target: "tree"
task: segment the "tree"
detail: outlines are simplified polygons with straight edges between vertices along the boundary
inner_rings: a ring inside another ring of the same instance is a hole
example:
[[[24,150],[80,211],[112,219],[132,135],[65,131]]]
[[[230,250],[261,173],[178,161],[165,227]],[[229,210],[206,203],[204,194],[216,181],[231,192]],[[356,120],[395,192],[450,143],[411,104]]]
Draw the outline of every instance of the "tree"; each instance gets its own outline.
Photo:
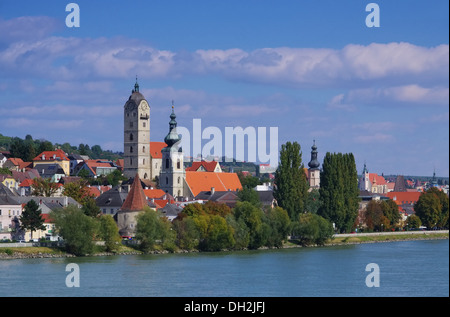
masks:
[[[397,204],[391,199],[387,199],[389,200],[385,200],[381,201],[381,208],[383,212],[383,214],[389,221],[388,227],[386,229],[390,228],[391,229],[397,227],[401,216],[399,212]]]
[[[315,244],[319,245],[323,245],[328,239],[332,238],[334,232],[331,223],[322,217],[316,214],[308,213],[304,213],[299,216],[299,220],[294,224],[293,231],[294,236],[298,238],[301,244],[306,245]]]
[[[259,208],[263,207],[262,206],[257,191],[251,188],[244,187],[243,189],[237,192],[237,195],[239,199],[240,202],[246,201],[254,205]]]
[[[66,207],[52,212],[51,217],[55,222],[55,227],[59,234],[64,240],[64,246],[67,252],[77,255],[82,255],[91,254],[94,249],[94,243],[93,241],[98,229],[98,222],[91,217],[85,215],[82,210],[74,205],[70,205]]]
[[[411,229],[417,229],[423,224],[418,216],[413,214],[414,215],[410,215],[407,219],[407,226]]]
[[[88,182],[87,181],[82,179],[82,180],[77,181],[68,183],[64,185],[63,195],[70,197],[77,201],[78,203],[82,204],[84,201],[86,197],[90,195],[90,192],[87,186],[88,186]]]
[[[382,202],[371,200],[367,205],[364,214],[364,221],[369,231],[383,231],[388,228],[390,222],[388,218],[384,215],[383,211]]]
[[[414,206],[415,213],[421,220],[423,225],[430,229],[438,225],[444,227],[448,227],[448,218],[449,200],[446,195],[436,188],[432,187],[421,195],[418,200]]]
[[[97,205],[94,198],[91,196],[86,196],[82,201],[82,211],[83,211],[85,215],[95,218],[99,216],[101,214],[101,210],[100,209]]]
[[[249,240],[248,247],[251,249],[256,249],[264,245],[265,242],[263,238],[263,217],[264,215],[262,210],[248,202],[237,202],[236,207],[233,209],[234,215],[237,221],[243,221],[247,227],[249,231]]]
[[[225,249],[231,249],[234,245],[234,240],[233,233],[230,227],[224,218],[218,215],[201,215],[194,218],[194,221],[197,225],[201,234],[200,237],[199,249],[206,251],[219,251]]]
[[[60,184],[51,182],[51,181],[52,180],[39,177],[34,179],[33,180],[32,189],[33,187],[32,194],[34,196],[39,196],[50,197],[54,195],[57,191],[59,187],[59,185]]]
[[[136,218],[136,239],[140,242],[140,247],[145,253],[155,248],[156,243],[160,243],[163,247],[168,246],[175,241],[175,232],[171,231],[171,225],[169,221],[159,215],[154,209],[146,208],[143,212],[139,213]]]
[[[200,236],[194,220],[190,217],[184,216],[186,217],[177,217],[173,222],[173,227],[176,233],[176,243],[178,247],[184,250],[191,250],[197,248],[199,243]]]
[[[235,218],[233,215],[227,215],[226,218],[227,223],[231,227],[233,234],[234,242],[235,240],[234,247],[235,249],[240,250],[247,248],[249,244],[250,240],[250,232],[243,219],[241,218],[237,220]]]
[[[270,230],[270,235],[266,239],[266,245],[269,246],[281,247],[283,245],[283,241],[286,240],[291,228],[291,222],[289,216],[286,211],[280,207],[276,207],[268,210],[265,216],[264,221],[268,226]]]
[[[41,209],[40,209],[38,204],[34,200],[30,200],[25,206],[22,214],[20,217],[21,229],[26,231],[27,230],[31,230],[31,240],[33,237],[33,232],[37,230],[45,230],[44,221],[42,217]]]
[[[116,223],[111,215],[102,215],[99,219],[100,224],[99,227],[99,235],[105,242],[106,252],[114,252],[119,248],[121,239],[118,227]]]
[[[356,166],[353,154],[348,154],[336,153],[332,154],[328,152],[325,156],[323,161],[319,192],[321,205],[318,211],[318,214],[336,225],[338,232],[350,232],[355,222],[358,211],[359,193]]]
[[[280,162],[275,174],[275,180],[274,197],[277,201],[278,205],[287,211],[291,219],[294,220],[298,218],[298,215],[304,211],[308,190],[308,185],[302,161],[302,155],[300,145],[296,142],[292,143],[288,142],[282,145],[280,153]]]

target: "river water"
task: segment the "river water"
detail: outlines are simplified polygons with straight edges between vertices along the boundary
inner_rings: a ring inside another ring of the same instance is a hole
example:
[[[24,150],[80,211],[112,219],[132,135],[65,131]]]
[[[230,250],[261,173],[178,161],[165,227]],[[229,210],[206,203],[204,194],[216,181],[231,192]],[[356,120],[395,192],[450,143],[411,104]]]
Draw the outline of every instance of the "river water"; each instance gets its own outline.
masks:
[[[281,297],[347,297],[351,296],[376,297],[449,297],[449,240],[422,240],[324,247],[230,252],[146,255],[128,255],[69,258],[0,260],[0,297],[75,297],[79,296],[96,297]],[[379,270],[366,270],[366,266],[371,263],[376,264]],[[367,287],[366,279],[372,282],[379,281],[379,286]],[[75,263],[79,270],[70,270],[70,263]],[[79,279],[73,278],[77,272]]]

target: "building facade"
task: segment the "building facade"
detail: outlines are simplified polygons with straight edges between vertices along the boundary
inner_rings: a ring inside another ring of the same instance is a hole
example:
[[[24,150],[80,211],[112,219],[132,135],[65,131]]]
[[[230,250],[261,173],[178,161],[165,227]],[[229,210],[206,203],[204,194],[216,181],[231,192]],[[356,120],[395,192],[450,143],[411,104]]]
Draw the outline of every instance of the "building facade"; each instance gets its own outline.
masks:
[[[128,101],[124,104],[124,167],[123,172],[124,176],[131,178],[138,174],[141,179],[150,180],[153,178],[151,174],[150,148],[150,107],[144,96],[139,91],[139,86],[137,80]]]

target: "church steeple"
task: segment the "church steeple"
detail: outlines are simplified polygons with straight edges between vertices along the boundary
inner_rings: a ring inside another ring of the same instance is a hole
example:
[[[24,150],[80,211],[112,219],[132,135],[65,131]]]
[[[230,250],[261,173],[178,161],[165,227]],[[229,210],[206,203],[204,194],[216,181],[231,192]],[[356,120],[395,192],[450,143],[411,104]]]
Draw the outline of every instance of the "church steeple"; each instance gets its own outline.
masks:
[[[309,167],[313,169],[317,169],[320,165],[319,161],[317,159],[317,154],[318,154],[317,150],[317,146],[315,144],[315,139],[312,147],[311,156],[311,160],[308,164]]]
[[[177,130],[176,113],[175,115],[173,102],[172,100],[172,112],[170,116],[169,128],[169,132],[166,136],[164,140],[167,145],[168,148],[170,148],[175,145],[175,144],[181,140],[181,137],[178,135]]]
[[[131,92],[139,92],[139,85],[137,79],[137,74],[136,77],[136,81],[134,86],[134,90]]]

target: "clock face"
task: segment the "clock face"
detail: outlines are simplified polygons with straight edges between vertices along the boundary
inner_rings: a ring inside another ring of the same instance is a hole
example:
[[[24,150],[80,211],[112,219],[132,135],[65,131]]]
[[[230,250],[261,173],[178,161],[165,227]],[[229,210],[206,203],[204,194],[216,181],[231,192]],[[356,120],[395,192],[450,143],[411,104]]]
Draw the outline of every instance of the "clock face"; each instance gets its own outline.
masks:
[[[134,103],[135,102],[128,102],[125,106],[125,111],[129,112],[136,109],[136,107]]]
[[[145,112],[149,110],[149,106],[147,102],[144,100],[142,101],[141,102],[139,106],[139,110],[143,112]]]

